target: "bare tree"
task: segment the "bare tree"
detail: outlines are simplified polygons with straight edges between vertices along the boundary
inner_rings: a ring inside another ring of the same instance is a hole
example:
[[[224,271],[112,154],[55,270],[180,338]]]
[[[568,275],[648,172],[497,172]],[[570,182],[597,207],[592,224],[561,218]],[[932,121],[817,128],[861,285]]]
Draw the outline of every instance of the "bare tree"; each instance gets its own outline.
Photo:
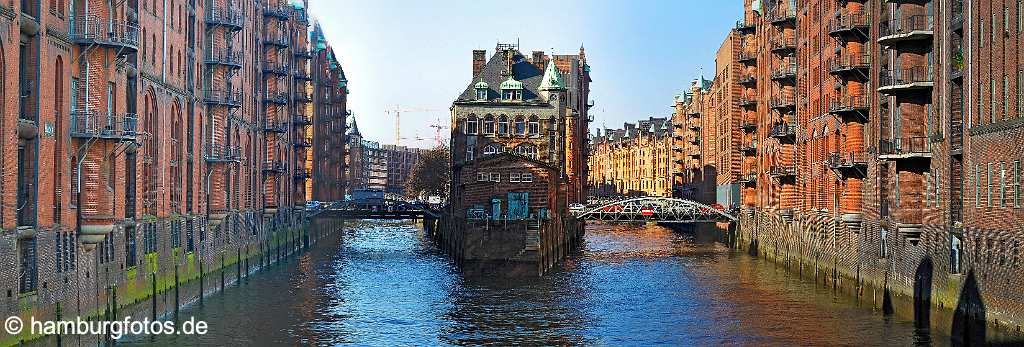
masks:
[[[448,148],[442,145],[434,148],[423,153],[420,159],[413,168],[409,178],[406,184],[406,192],[411,196],[421,197],[424,196],[439,196],[443,201],[447,201],[448,189],[451,178],[450,157],[450,152]]]

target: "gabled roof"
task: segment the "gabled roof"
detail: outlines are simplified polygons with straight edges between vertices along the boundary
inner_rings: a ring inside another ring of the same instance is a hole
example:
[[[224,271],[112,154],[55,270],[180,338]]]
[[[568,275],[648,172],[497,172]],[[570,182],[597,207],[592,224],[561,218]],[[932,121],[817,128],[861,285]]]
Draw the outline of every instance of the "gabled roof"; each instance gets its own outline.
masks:
[[[475,85],[481,80],[488,84],[490,95],[500,95],[500,90],[495,89],[508,79],[504,74],[506,67],[505,53],[498,50],[486,63],[478,75],[473,77],[464,91],[457,97],[456,102],[463,101],[476,101]],[[512,58],[512,77],[523,84],[522,101],[544,101],[539,97],[538,88],[541,83],[543,72],[526,59],[524,55],[516,50],[511,50]]]
[[[566,88],[560,72],[558,70],[553,60],[552,62],[548,62],[541,84],[538,89],[542,91],[557,90],[563,90]]]

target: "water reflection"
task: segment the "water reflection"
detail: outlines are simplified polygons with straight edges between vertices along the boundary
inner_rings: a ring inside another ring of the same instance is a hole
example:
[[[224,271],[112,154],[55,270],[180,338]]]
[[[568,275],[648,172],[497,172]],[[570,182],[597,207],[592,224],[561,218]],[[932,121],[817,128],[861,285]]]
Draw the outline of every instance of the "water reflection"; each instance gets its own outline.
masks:
[[[372,223],[351,227],[338,241],[321,243],[313,251],[257,275],[239,287],[206,300],[205,305],[184,313],[211,322],[211,334],[200,337],[165,337],[137,340],[129,344],[152,342],[165,345],[254,345],[277,344],[329,345],[349,343],[364,345],[475,345],[479,344],[640,345],[660,344],[681,345],[733,344],[750,345],[907,345],[930,342],[928,330],[916,330],[911,322],[893,321],[856,305],[852,300],[802,280],[756,258],[656,226],[589,226],[583,249],[546,277],[517,280],[502,278],[461,276],[444,256],[438,253],[415,225],[397,223]]]

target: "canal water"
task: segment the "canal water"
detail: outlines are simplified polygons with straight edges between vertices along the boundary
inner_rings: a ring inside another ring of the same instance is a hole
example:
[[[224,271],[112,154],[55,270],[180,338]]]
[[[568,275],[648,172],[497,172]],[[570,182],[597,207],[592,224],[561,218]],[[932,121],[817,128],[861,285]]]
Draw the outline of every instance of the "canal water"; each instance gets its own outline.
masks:
[[[589,225],[582,250],[544,277],[518,280],[462,276],[416,225],[397,222],[383,222],[352,225],[339,240],[323,242],[310,251],[257,274],[183,311],[181,317],[208,321],[210,333],[200,336],[130,337],[119,345],[331,345],[340,344],[373,345],[557,344],[610,345],[881,345],[948,344],[948,338],[935,337],[914,328],[912,323],[885,317],[843,295],[805,281],[772,264],[697,237],[654,226]]]

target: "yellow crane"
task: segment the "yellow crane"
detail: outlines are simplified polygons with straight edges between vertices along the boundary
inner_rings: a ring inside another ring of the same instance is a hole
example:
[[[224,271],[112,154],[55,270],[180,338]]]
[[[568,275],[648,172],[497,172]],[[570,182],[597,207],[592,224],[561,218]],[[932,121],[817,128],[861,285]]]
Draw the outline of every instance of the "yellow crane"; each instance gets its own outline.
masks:
[[[403,139],[400,134],[400,117],[402,113],[411,113],[434,112],[438,112],[438,109],[422,108],[403,108],[397,104],[393,109],[385,111],[389,116],[393,116],[395,120],[395,145],[400,145],[400,141]]]

